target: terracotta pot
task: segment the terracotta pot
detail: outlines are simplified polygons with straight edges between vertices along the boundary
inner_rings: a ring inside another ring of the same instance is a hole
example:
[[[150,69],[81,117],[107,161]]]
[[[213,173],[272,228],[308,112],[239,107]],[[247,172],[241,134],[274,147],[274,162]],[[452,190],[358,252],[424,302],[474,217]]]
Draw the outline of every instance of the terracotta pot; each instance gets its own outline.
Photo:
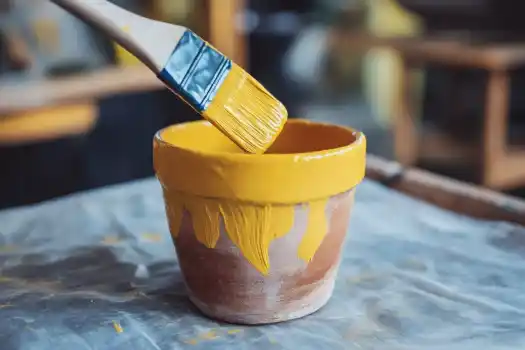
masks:
[[[355,188],[364,177],[366,141],[363,134],[344,127],[307,122],[295,119],[288,122],[279,138],[265,155],[247,155],[206,121],[175,125],[160,131],[155,137],[154,160],[157,176],[163,187],[167,215],[181,268],[191,301],[206,315],[233,323],[257,324],[278,322],[305,316],[317,310],[327,303],[332,293],[354,198]]]

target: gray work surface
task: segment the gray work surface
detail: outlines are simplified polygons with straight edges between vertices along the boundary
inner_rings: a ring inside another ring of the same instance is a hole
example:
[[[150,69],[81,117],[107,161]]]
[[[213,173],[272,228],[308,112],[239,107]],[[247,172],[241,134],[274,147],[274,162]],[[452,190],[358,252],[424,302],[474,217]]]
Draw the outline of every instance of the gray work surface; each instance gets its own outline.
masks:
[[[167,226],[160,189],[156,181],[151,179],[60,199],[37,206],[0,212],[0,349],[74,350],[89,349],[141,350],[158,349],[288,349],[292,350],[325,349],[524,349],[525,338],[525,229],[511,224],[479,221],[445,211],[407,197],[368,180],[359,187],[347,242],[334,296],[322,310],[301,320],[260,327],[245,327],[218,323],[202,317],[187,300]]]

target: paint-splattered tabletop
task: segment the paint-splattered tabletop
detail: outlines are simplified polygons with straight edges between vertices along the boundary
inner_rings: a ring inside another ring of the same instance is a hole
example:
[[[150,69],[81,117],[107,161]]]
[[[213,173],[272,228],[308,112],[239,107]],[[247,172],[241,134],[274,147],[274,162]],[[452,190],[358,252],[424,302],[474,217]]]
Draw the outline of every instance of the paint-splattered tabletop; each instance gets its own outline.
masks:
[[[525,229],[511,224],[479,221],[447,212],[409,198],[368,180],[360,186],[334,296],[328,305],[316,314],[297,321],[262,327],[240,327],[213,322],[199,315],[187,301],[167,227],[160,189],[155,180],[151,179],[73,196],[36,206],[0,212],[0,350],[111,349],[115,350],[182,349],[335,349],[498,349],[518,349],[525,343]]]

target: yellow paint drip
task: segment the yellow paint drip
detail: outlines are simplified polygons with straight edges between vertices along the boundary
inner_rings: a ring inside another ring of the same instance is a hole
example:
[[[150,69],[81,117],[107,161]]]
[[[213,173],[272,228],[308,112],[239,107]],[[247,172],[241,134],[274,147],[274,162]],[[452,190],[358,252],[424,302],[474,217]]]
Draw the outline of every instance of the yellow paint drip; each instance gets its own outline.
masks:
[[[224,222],[226,232],[232,241],[241,251],[246,259],[258,270],[265,275],[267,275],[270,267],[269,254],[269,249],[271,242],[275,239],[283,236],[289,232],[293,226],[294,220],[294,206],[279,206],[244,204],[227,201],[223,201],[221,207],[221,212]]]
[[[191,215],[194,232],[197,240],[209,248],[214,248],[220,236],[220,217],[222,217],[225,229],[231,241],[237,246],[244,256],[257,270],[266,275],[270,269],[269,250],[271,242],[275,239],[283,236],[291,230],[294,220],[294,205],[275,206],[267,205],[260,205],[222,200],[206,199],[180,194],[171,195],[166,199],[170,204],[168,208],[168,215],[171,229],[177,229],[171,233],[177,238],[183,213],[186,209]]]
[[[207,199],[194,200],[190,197],[184,201],[184,207],[191,213],[193,226],[197,240],[209,248],[215,248],[215,247],[220,235],[219,210],[220,210],[218,201]]]
[[[194,233],[198,241],[209,248],[215,248],[220,235],[220,217],[223,221],[226,233],[230,239],[239,249],[245,258],[262,274],[267,275],[270,269],[269,250],[272,241],[285,235],[293,228],[295,212],[295,205],[259,205],[226,200],[206,199],[177,193],[166,197],[170,204],[168,208],[168,215],[171,231],[174,237],[178,236],[184,210],[188,211],[191,215]],[[308,225],[299,246],[297,254],[302,259],[307,262],[311,261],[322,242],[327,232],[328,225],[325,213],[327,200],[309,202]]]
[[[164,193],[164,197],[166,209],[170,231],[173,237],[177,237],[178,233],[179,233],[183,215],[184,213],[184,209],[181,201],[176,199],[172,200],[167,197],[166,193]]]
[[[307,262],[311,261],[322,242],[328,230],[328,224],[325,211],[326,211],[327,200],[322,200],[318,201],[313,201],[309,203],[309,209],[307,229],[303,236],[302,240],[299,246],[298,253],[299,258]]]
[[[233,64],[231,69],[210,105],[203,113],[204,117],[211,122],[241,148],[250,153],[263,154],[273,143],[282,130],[287,119],[288,115],[286,108],[257,81],[237,65]]]

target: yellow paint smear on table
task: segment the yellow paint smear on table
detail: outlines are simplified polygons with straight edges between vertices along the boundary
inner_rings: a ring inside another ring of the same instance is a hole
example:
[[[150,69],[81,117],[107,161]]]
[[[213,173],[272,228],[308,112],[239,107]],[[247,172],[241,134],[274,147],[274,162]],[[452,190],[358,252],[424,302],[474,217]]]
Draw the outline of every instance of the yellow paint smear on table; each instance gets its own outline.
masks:
[[[260,154],[265,152],[273,143],[282,130],[288,117],[288,113],[284,105],[271,94],[255,79],[236,64],[232,64],[232,68],[222,83],[211,103],[203,113],[203,116],[229,137],[234,142],[244,150],[250,153]]]
[[[170,203],[167,209],[171,232],[176,238],[179,232],[184,210],[188,211],[191,216],[195,235],[197,240],[209,248],[215,248],[220,236],[220,218],[222,217],[226,233],[231,240],[240,250],[245,258],[262,274],[267,275],[270,269],[269,250],[272,240],[285,236],[292,228],[294,223],[295,205],[259,205],[228,200],[208,199],[177,193],[168,195],[171,198],[166,198],[166,203]],[[308,225],[299,247],[298,256],[306,262],[310,261],[319,247],[327,231],[327,221],[325,215],[326,200],[310,202]]]
[[[113,326],[114,328],[117,333],[122,333],[123,331],[123,329],[119,322],[113,321]]]
[[[199,334],[199,338],[203,339],[204,340],[211,340],[219,338],[216,332],[217,331],[212,330],[201,334]]]
[[[101,242],[103,244],[109,245],[116,244],[122,241],[122,240],[120,237],[116,236],[107,236],[103,238]]]
[[[200,340],[205,340],[203,341],[210,340],[214,340],[218,338],[219,338],[219,336],[215,330],[209,330],[211,331],[204,332],[199,334],[197,338],[188,339],[183,342],[189,345],[196,345],[198,344]]]
[[[163,237],[162,236],[161,234],[155,233],[145,233],[141,235],[142,239],[149,242],[161,242]]]
[[[198,344],[198,340],[196,339],[190,339],[183,342],[189,345],[196,345]]]

